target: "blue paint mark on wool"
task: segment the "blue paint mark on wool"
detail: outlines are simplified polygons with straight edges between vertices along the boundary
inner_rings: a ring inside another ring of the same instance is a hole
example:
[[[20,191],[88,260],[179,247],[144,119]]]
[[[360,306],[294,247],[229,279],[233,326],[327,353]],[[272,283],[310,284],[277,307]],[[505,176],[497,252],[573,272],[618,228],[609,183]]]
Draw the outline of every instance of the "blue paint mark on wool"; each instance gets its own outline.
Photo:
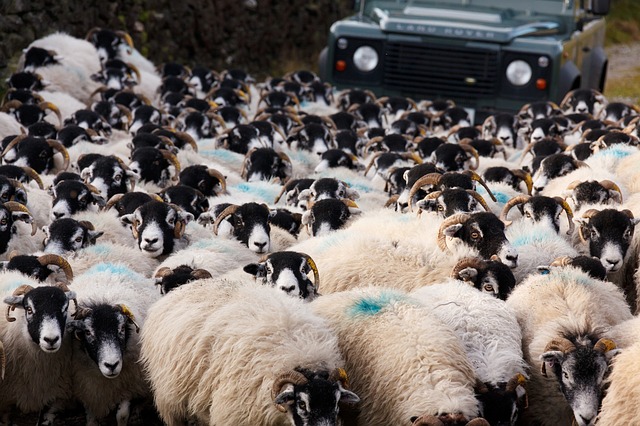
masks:
[[[498,191],[492,191],[495,197],[498,204],[505,204],[509,201],[509,197],[508,195]],[[482,197],[488,200],[490,199],[487,192],[485,188],[481,186],[477,186],[476,190]]]
[[[611,158],[622,159],[632,154],[637,153],[637,148],[624,145],[620,144],[620,145],[617,144],[611,147],[600,151],[594,154],[591,158],[596,159],[604,157],[605,158]]]
[[[529,234],[523,234],[515,238],[509,240],[514,247],[518,247],[532,245],[538,243],[542,243],[548,240],[556,237],[557,235],[554,231],[545,229],[540,229],[540,227],[534,227]]]
[[[85,249],[87,252],[92,253],[99,255],[106,255],[111,253],[113,247],[109,245],[101,244],[95,244],[97,245],[90,246]]]
[[[224,163],[241,163],[243,158],[242,154],[239,154],[228,150],[222,149],[217,149],[213,150],[208,150],[200,151],[200,154],[217,159]]]
[[[35,282],[31,280],[19,278],[20,279],[9,280],[5,282],[0,283],[0,293],[8,295],[8,294],[13,292],[16,289],[22,285],[29,285],[33,286]]]
[[[364,296],[358,300],[348,309],[351,316],[373,316],[378,314],[386,307],[393,303],[405,301],[406,297],[403,294],[391,291],[383,291],[374,296]]]
[[[144,280],[144,277],[123,264],[111,263],[100,263],[95,265],[84,273],[83,275],[91,275],[101,273],[107,273],[117,275],[123,275],[135,277],[135,279]]]
[[[255,196],[268,203],[270,203],[276,197],[278,188],[272,185],[266,186],[266,187],[259,182],[255,182],[249,183],[245,182],[231,188],[230,189],[234,188],[238,191],[242,193],[248,193]]]

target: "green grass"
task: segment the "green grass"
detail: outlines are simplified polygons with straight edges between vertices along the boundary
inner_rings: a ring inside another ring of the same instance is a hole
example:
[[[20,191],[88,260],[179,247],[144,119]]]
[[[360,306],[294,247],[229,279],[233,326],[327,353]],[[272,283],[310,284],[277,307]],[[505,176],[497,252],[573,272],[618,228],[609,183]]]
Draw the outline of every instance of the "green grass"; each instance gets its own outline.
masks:
[[[636,0],[612,0],[610,12],[607,17],[606,40],[606,45],[619,44],[623,44],[640,41],[640,1]]]
[[[632,98],[636,100],[640,99],[640,66],[622,78],[614,79],[610,79],[606,82],[604,94],[609,98],[619,97]]]

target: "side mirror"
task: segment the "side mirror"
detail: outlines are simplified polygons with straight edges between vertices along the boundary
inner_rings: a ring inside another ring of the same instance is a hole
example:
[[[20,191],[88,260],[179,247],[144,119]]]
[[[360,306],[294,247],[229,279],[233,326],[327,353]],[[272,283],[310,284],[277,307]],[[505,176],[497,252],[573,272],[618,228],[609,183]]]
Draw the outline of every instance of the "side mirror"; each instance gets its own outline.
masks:
[[[610,0],[591,0],[591,8],[590,12],[594,14],[595,15],[606,15],[609,13],[610,9]]]

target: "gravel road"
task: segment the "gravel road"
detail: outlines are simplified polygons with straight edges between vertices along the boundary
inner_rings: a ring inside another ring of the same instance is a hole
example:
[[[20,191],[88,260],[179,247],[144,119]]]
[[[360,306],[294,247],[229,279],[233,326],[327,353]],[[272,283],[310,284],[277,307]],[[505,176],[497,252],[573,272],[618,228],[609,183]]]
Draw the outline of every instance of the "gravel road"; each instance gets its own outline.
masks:
[[[630,77],[640,73],[640,63],[638,59],[640,56],[640,43],[634,43],[632,44],[611,46],[605,49],[609,59],[609,64],[607,80],[609,82]],[[610,98],[609,101],[618,101],[625,102],[636,103],[640,100],[633,98]]]

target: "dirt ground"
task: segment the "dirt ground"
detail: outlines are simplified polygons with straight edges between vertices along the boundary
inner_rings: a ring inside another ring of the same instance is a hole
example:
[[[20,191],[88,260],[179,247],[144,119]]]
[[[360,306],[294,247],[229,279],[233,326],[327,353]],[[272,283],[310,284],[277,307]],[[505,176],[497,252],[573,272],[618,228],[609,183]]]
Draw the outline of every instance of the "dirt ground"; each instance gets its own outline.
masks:
[[[605,95],[607,85],[612,83],[615,80],[627,79],[638,75],[640,64],[638,60],[640,57],[640,43],[611,46],[605,49],[609,60],[609,64],[607,80],[605,87]],[[614,97],[609,99],[611,101],[617,101],[635,103],[639,102],[638,98],[630,97]]]

